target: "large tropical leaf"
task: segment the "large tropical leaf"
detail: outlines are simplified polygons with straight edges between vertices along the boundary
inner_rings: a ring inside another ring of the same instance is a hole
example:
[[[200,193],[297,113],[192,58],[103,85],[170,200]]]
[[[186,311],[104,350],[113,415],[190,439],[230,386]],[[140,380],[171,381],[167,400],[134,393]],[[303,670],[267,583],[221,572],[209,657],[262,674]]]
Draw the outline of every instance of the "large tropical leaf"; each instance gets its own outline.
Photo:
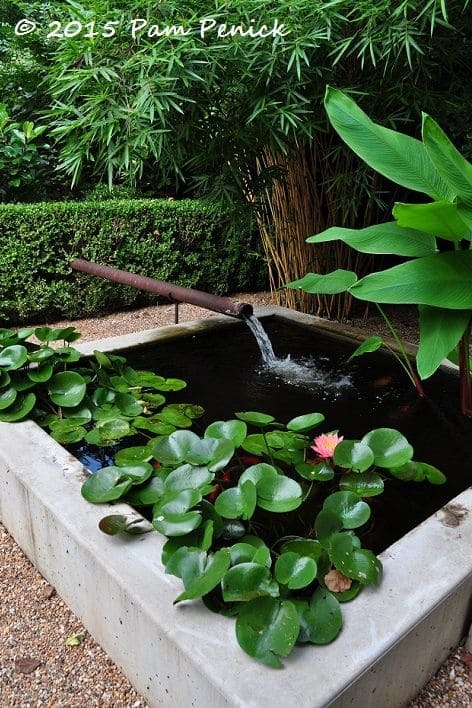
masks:
[[[470,227],[463,221],[458,212],[458,208],[456,204],[448,201],[438,201],[426,204],[408,204],[398,203],[394,206],[393,213],[400,227],[407,227],[424,231],[432,235],[444,238],[453,242],[458,242],[470,233]]]
[[[395,222],[387,222],[382,224],[373,225],[363,229],[352,229],[336,227],[332,227],[320,233],[305,239],[311,243],[319,243],[340,240],[357,251],[370,254],[394,254],[399,256],[420,257],[436,252],[436,243],[433,235],[411,228],[403,228]]]
[[[431,161],[423,143],[411,137],[376,124],[365,114],[355,102],[341,91],[328,87],[325,96],[325,106],[332,125],[347,145],[371,167],[389,179],[409,189],[425,193],[434,199],[453,199],[454,192],[443,179]]]
[[[472,309],[472,251],[456,251],[441,253],[410,261],[381,272],[370,274],[353,285],[350,290],[356,298],[381,303],[404,304],[421,304],[450,309]]]
[[[337,294],[346,291],[356,282],[357,278],[356,274],[350,271],[338,269],[330,273],[324,274],[308,273],[301,279],[288,283],[285,287],[292,289],[300,288],[306,292],[320,294]]]
[[[459,197],[472,206],[472,166],[460,153],[437,123],[429,115],[423,114],[422,134],[425,147],[430,158],[438,171]]]
[[[454,347],[457,345],[470,321],[472,313],[470,310],[452,310],[422,305],[419,309],[420,341],[417,357],[417,369],[421,378],[425,379],[432,375]]]

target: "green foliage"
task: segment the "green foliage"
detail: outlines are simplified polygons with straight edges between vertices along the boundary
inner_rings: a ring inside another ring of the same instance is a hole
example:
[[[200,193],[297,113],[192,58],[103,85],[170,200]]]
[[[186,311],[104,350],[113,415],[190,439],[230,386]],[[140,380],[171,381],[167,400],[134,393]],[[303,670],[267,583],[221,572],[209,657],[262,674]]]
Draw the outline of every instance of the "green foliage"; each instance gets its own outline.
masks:
[[[343,440],[333,433],[311,439],[312,430],[323,423],[325,417],[316,411],[295,417],[284,426],[269,415],[255,411],[238,412],[238,419],[212,422],[201,437],[187,428],[204,413],[202,407],[186,403],[168,404],[162,392],[182,390],[186,383],[176,378],[165,379],[151,371],[133,369],[122,356],[97,352],[84,361],[72,344],[80,336],[73,327],[58,330],[46,326],[15,331],[0,329],[0,421],[13,422],[33,417],[61,443],[74,443],[84,440],[92,445],[109,446],[141,434],[143,445],[123,446],[115,455],[114,464],[89,475],[82,486],[82,495],[88,502],[100,504],[122,500],[148,509],[153,528],[168,537],[161,556],[167,572],[182,579],[184,590],[174,602],[202,599],[211,607],[236,616],[236,637],[244,652],[270,667],[278,668],[297,642],[323,644],[334,640],[343,626],[339,603],[353,599],[363,585],[378,583],[383,566],[371,551],[362,548],[354,529],[361,532],[372,513],[366,498],[382,493],[387,474],[405,481],[444,483],[444,475],[430,464],[413,461],[413,449],[398,431],[387,428],[372,430],[360,440]],[[138,534],[152,530],[149,522],[113,513],[100,521],[100,529],[107,534]],[[305,507],[305,533],[280,537],[270,521],[274,515],[286,515]],[[258,458],[247,458],[245,451],[253,446],[257,437]],[[331,473],[320,476],[307,474],[321,464]],[[248,424],[260,432],[248,435]]]
[[[239,233],[231,232],[232,221],[226,213],[196,201],[138,200],[113,200],[105,202],[69,202],[20,205],[0,205],[0,231],[2,235],[0,250],[0,317],[9,319],[13,322],[56,317],[76,317],[96,314],[108,309],[157,300],[151,296],[144,296],[134,289],[71,272],[67,264],[76,256],[160,279],[219,293],[262,287],[265,283],[261,262],[247,222],[241,220]]]
[[[32,121],[26,121],[21,124],[10,120],[5,106],[0,103],[0,200],[5,201],[9,200],[13,201],[28,189],[45,178],[49,165],[48,154],[49,145],[40,139],[45,130],[45,126],[36,126]]]
[[[407,0],[393,11],[389,3],[367,2],[318,3],[285,1],[270,5],[264,0],[241,0],[230,5],[217,2],[210,9],[206,1],[165,2],[154,6],[151,19],[147,3],[96,0],[92,3],[69,3],[69,15],[85,24],[95,21],[97,25],[93,42],[83,34],[51,45],[47,86],[52,105],[48,113],[61,146],[61,165],[77,181],[85,165],[92,165],[95,173],[113,183],[124,179],[133,184],[158,167],[157,179],[161,184],[190,177],[198,187],[229,198],[258,191],[255,160],[264,147],[274,154],[284,152],[325,123],[317,106],[326,80],[381,81],[398,97],[398,69],[405,64],[406,76],[429,71],[436,60],[423,50],[433,41],[437,52],[451,35],[451,23],[460,18],[465,2]],[[211,17],[219,24],[250,26],[250,21],[271,26],[277,18],[289,32],[282,38],[218,38],[216,31],[200,35],[200,19]],[[167,26],[181,24],[189,34],[176,37],[146,35],[152,24]],[[131,36],[130,17],[148,18],[148,26]],[[103,20],[116,22],[113,40],[102,35]]]
[[[444,477],[434,466],[412,460],[413,449],[397,430],[383,428],[370,431],[360,440],[344,440],[335,444],[332,456],[320,461],[312,452],[327,436],[316,438],[312,447],[310,433],[325,420],[321,413],[306,413],[284,425],[260,411],[237,412],[238,419],[212,422],[201,437],[190,430],[180,430],[149,440],[146,446],[121,449],[115,460],[120,466],[105,467],[89,477],[82,487],[83,497],[95,503],[119,499],[147,507],[154,528],[168,537],[161,557],[167,572],[182,579],[185,590],[174,601],[202,599],[212,608],[236,616],[236,637],[244,652],[270,667],[278,668],[297,642],[323,644],[334,640],[343,626],[340,603],[354,598],[362,586],[379,582],[382,565],[372,552],[363,548],[353,529],[362,531],[372,514],[367,499],[381,493],[389,477],[442,484]],[[280,538],[271,526],[271,516],[296,511],[298,518],[307,517],[305,534]],[[135,532],[133,522],[112,514],[101,522],[106,533]],[[145,460],[130,468],[142,470],[142,476],[131,474],[124,461]],[[307,471],[323,464],[325,476],[310,475]],[[343,582],[343,591],[331,584],[333,574]],[[247,451],[257,452],[257,459],[245,457]],[[248,425],[258,429],[260,433],[248,433]]]
[[[424,204],[397,204],[393,210],[396,224],[386,224],[359,231],[331,228],[325,233],[310,238],[311,242],[341,239],[362,251],[368,248],[368,252],[412,256],[411,260],[383,271],[372,273],[358,280],[355,273],[349,273],[354,282],[349,282],[347,272],[336,271],[327,275],[310,274],[288,286],[292,288],[300,287],[311,293],[324,292],[324,282],[340,291],[347,291],[355,297],[377,303],[416,304],[420,306],[420,344],[417,359],[418,372],[421,378],[426,378],[436,371],[444,357],[460,342],[466,352],[472,313],[472,299],[470,289],[472,278],[472,165],[465,160],[434,120],[426,114],[423,119],[423,141],[417,140],[374,123],[350,97],[335,89],[327,88],[325,100],[326,110],[335,129],[347,144],[368,164],[389,179],[412,190],[423,192],[434,200]],[[463,414],[472,415],[471,387],[467,364],[461,378],[461,406]]]
[[[106,447],[127,436],[135,435],[150,425],[158,425],[172,416],[173,424],[166,423],[165,430],[170,433],[179,428],[188,426],[204,412],[200,407],[183,404],[166,404],[166,398],[159,392],[180,390],[187,385],[179,379],[165,379],[150,372],[133,370],[123,357],[97,352],[86,364],[80,361],[80,353],[70,345],[80,336],[73,327],[58,329],[40,327],[15,331],[7,329],[0,329],[0,421],[15,422],[33,416],[60,444],[76,443],[84,440],[90,444]],[[117,467],[109,467],[102,476],[90,478],[86,484],[85,496],[91,500],[104,502],[118,498],[133,485],[142,484],[151,476],[152,468],[148,461],[153,456],[148,448],[135,448],[117,455]],[[173,474],[167,482],[172,490],[180,488]],[[40,344],[30,341],[33,334]],[[177,416],[184,409],[188,415]]]

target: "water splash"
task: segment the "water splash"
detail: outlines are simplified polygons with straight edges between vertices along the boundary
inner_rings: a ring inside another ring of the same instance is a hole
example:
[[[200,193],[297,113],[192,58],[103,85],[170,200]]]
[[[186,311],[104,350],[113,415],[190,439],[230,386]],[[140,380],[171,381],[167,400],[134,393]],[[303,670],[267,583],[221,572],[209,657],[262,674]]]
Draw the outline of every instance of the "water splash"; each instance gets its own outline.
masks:
[[[298,361],[291,359],[290,355],[284,358],[278,358],[275,353],[271,342],[258,317],[252,315],[244,319],[254,336],[260,349],[265,371],[269,372],[291,385],[317,389],[319,388],[340,390],[353,386],[350,378],[341,372],[336,371],[333,377],[332,366],[325,367],[322,362],[318,361],[312,357],[306,357]]]

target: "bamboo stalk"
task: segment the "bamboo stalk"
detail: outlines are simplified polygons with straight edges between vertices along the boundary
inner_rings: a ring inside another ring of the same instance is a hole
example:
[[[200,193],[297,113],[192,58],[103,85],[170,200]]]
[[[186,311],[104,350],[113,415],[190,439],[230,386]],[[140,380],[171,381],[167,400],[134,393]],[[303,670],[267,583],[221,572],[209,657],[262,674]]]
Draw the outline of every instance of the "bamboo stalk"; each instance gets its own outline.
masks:
[[[310,144],[300,143],[295,151],[288,155],[275,155],[264,149],[257,162],[258,175],[277,167],[282,174],[265,187],[257,214],[257,221],[269,270],[269,283],[278,303],[296,309],[342,320],[348,317],[353,299],[348,293],[338,296],[311,295],[302,291],[279,290],[285,283],[301,278],[308,272],[326,273],[338,268],[353,269],[362,274],[368,270],[372,257],[356,253],[340,242],[315,245],[305,243],[307,237],[335,224],[349,227],[362,226],[366,218],[369,222],[377,215],[373,198],[367,199],[360,186],[356,187],[354,195],[350,193],[351,187],[349,178],[339,185],[338,175],[352,175],[356,167],[355,161],[346,151],[337,149],[333,154],[333,136],[319,132]]]

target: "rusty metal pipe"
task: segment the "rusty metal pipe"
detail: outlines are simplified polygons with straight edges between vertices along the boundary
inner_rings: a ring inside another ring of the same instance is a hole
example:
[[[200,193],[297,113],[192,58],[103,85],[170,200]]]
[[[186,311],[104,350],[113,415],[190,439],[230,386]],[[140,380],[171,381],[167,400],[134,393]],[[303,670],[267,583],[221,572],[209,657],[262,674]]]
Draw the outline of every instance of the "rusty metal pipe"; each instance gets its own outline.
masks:
[[[214,295],[198,290],[176,285],[163,281],[132,273],[108,266],[104,266],[82,259],[76,259],[69,264],[72,269],[100,277],[141,290],[156,293],[174,302],[183,302],[237,318],[248,317],[254,312],[250,303],[236,302],[228,298]]]

